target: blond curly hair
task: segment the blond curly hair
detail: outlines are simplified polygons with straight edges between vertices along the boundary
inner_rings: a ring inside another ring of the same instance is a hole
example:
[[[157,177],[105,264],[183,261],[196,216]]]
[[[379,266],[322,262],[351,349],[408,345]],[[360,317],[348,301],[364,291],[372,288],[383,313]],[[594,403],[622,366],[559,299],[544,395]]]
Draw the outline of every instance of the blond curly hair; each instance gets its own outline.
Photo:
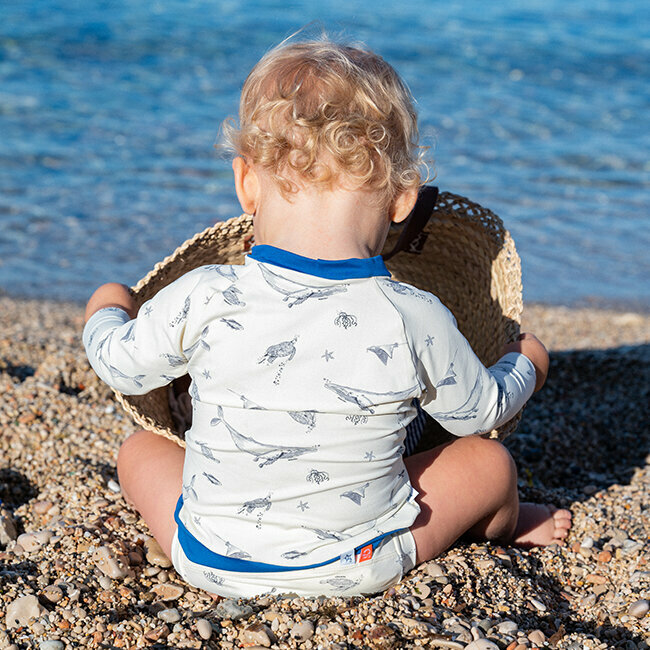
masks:
[[[360,47],[338,44],[325,37],[321,40],[283,43],[270,51],[257,63],[245,81],[241,94],[238,129],[233,120],[226,120],[222,126],[224,146],[232,152],[261,167],[270,174],[286,198],[306,183],[328,188],[338,186],[354,189],[364,188],[376,192],[386,206],[404,191],[417,188],[421,183],[424,148],[418,144],[417,116],[410,91],[392,67],[378,55]]]

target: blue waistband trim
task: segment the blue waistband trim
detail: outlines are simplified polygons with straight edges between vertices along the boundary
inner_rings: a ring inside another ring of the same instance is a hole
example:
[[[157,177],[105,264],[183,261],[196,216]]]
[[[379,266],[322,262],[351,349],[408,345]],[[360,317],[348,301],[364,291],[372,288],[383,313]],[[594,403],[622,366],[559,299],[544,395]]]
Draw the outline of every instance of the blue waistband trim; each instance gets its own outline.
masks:
[[[352,258],[340,260],[332,260],[314,259],[295,254],[273,246],[261,244],[253,247],[250,253],[250,257],[260,262],[272,264],[281,267],[328,279],[337,280],[368,278],[378,276],[391,276],[381,256],[376,256],[368,258]]]
[[[264,563],[221,555],[212,551],[195,538],[187,529],[180,519],[180,511],[183,505],[183,499],[182,494],[178,500],[174,514],[174,518],[178,526],[178,540],[187,558],[196,564],[220,570],[247,573],[260,572],[283,572],[317,568],[340,560],[340,556],[316,564],[297,566],[286,566]],[[376,537],[354,548],[355,555],[371,543],[374,551],[383,539],[398,532],[403,529],[397,529]]]

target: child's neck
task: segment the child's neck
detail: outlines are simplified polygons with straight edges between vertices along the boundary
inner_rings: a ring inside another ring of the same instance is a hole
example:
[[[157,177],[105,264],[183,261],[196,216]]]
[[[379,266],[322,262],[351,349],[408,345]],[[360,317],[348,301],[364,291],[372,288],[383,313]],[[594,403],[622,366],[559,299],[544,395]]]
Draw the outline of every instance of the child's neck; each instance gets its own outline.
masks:
[[[339,189],[318,192],[303,190],[291,195],[289,202],[276,189],[265,193],[255,216],[255,240],[257,244],[268,244],[299,255],[316,259],[329,259],[368,258],[380,253],[386,237],[390,223],[387,211],[378,207],[372,194],[364,190],[351,191]]]

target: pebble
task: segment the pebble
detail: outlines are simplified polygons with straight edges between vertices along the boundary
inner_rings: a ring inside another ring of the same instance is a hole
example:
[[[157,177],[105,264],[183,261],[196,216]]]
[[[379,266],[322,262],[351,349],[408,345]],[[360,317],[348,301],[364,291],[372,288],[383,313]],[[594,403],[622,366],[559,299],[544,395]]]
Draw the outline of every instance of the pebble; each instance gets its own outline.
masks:
[[[174,623],[178,622],[181,618],[179,611],[175,608],[171,608],[169,609],[164,609],[158,612],[157,617],[162,620],[166,623]]]
[[[255,623],[248,626],[239,634],[240,641],[247,646],[253,644],[267,648],[274,642],[275,636],[271,630],[264,623]]]
[[[158,584],[153,587],[151,591],[162,600],[167,601],[178,600],[184,593],[184,589],[180,584],[165,582],[167,583]]]
[[[52,536],[51,531],[40,531],[33,533],[24,533],[18,536],[16,541],[26,552],[30,553],[41,549],[41,547],[49,542]]]
[[[119,484],[115,480],[111,479],[110,479],[107,484],[108,489],[112,492],[118,494],[121,492],[121,488]]]
[[[45,514],[53,507],[53,503],[50,501],[44,500],[46,501],[38,501],[33,504],[32,508],[35,513],[41,515]]]
[[[234,601],[229,599],[225,599],[218,603],[215,609],[215,614],[219,617],[225,619],[238,620],[250,616],[253,612],[252,606],[244,605],[240,605]]]
[[[546,605],[537,599],[533,598],[529,598],[529,602],[536,610],[540,612],[544,612],[548,610],[547,609]]]
[[[122,579],[127,575],[126,571],[121,563],[117,559],[111,549],[106,546],[102,546],[95,551],[93,555],[93,560],[96,566],[108,577],[114,579]]]
[[[203,618],[199,618],[196,622],[197,631],[200,637],[205,640],[209,640],[211,638],[213,631],[211,623],[207,619]]]
[[[63,650],[65,646],[63,642],[59,640],[46,640],[39,643],[39,650]]]
[[[15,523],[10,514],[6,511],[2,510],[0,513],[0,548],[5,546],[17,538],[17,533]]]
[[[54,604],[58,602],[62,599],[64,595],[62,590],[59,586],[51,585],[44,588],[42,594],[45,599]]]
[[[473,641],[466,646],[465,645],[465,650],[499,650],[499,646],[493,642],[486,639],[481,638]]]
[[[427,584],[423,583],[417,583],[414,587],[414,592],[418,598],[422,600],[427,599],[431,592],[431,588]]]
[[[650,609],[650,601],[643,599],[635,602],[631,604],[628,608],[628,614],[635,617],[639,619],[644,617]]]
[[[5,620],[7,628],[19,627],[27,625],[29,619],[38,617],[45,613],[45,609],[40,604],[36,596],[32,595],[26,595],[16,599],[8,605],[6,612]]]
[[[519,629],[517,623],[511,620],[507,619],[497,623],[496,627],[499,633],[506,635],[515,635]]]
[[[171,568],[172,563],[162,550],[158,542],[153,538],[148,538],[145,543],[146,551],[146,558],[149,563],[162,568]]]
[[[309,639],[313,636],[314,632],[314,625],[310,620],[306,620],[296,623],[291,629],[291,636],[295,639],[299,641],[305,641]]]
[[[446,575],[444,570],[442,566],[435,562],[428,562],[426,565],[426,570],[427,574],[431,577],[437,578],[438,577],[442,577]]]
[[[545,634],[541,630],[537,629],[528,634],[528,639],[535,645],[539,647],[543,646],[546,640]]]

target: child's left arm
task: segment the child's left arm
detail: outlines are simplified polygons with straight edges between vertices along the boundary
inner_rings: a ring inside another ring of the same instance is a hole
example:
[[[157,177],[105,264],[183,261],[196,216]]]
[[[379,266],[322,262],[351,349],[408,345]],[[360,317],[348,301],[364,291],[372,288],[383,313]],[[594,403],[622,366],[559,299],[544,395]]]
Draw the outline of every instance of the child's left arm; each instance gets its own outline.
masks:
[[[87,305],[83,340],[87,355],[92,367],[101,379],[115,389],[129,395],[144,394],[155,388],[168,384],[175,378],[187,374],[188,352],[199,334],[187,323],[196,321],[197,314],[202,310],[202,303],[194,294],[201,273],[191,272],[166,287],[143,305],[136,316],[137,308],[127,288],[118,284],[103,285],[93,295]]]

